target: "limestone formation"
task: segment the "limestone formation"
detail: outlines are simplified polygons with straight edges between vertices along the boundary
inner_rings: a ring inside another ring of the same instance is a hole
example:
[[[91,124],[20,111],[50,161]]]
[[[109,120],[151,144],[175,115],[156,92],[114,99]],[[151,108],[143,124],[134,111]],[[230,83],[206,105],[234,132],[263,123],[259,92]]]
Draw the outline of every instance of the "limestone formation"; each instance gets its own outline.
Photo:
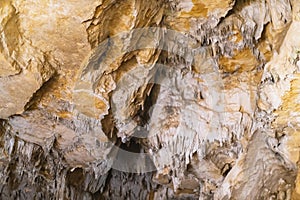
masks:
[[[296,0],[89,0],[25,0],[0,0],[0,199],[209,199],[221,200],[238,199],[300,199],[299,147],[300,143],[300,2]]]

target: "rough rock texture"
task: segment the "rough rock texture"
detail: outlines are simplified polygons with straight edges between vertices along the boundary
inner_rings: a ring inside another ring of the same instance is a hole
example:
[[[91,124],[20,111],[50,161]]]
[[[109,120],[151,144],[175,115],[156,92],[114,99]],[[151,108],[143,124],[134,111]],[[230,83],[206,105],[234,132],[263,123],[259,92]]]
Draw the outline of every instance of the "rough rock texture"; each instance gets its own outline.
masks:
[[[300,30],[300,2],[296,0],[82,0],[75,1],[68,0],[0,0],[0,199],[214,199],[218,200],[237,199],[300,199],[299,149],[300,145]]]

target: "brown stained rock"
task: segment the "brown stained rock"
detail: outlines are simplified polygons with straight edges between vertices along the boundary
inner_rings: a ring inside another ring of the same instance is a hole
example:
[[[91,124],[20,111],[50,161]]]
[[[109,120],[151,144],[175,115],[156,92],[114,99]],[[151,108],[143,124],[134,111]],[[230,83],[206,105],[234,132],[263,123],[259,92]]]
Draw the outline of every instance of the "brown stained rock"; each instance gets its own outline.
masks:
[[[192,32],[194,28],[208,19],[210,22],[210,20],[214,23],[219,20],[227,14],[229,10],[231,10],[234,4],[234,0],[219,1],[210,1],[188,0],[183,1],[170,1],[169,5],[171,8],[166,11],[166,21],[168,28],[173,29],[177,31],[184,32]]]
[[[251,71],[256,67],[257,67],[259,63],[258,62],[256,58],[253,54],[249,48],[245,48],[247,49],[239,50],[235,50],[232,57],[226,57],[222,56],[219,61],[219,65],[223,68],[224,72],[228,72],[231,73],[236,72]]]

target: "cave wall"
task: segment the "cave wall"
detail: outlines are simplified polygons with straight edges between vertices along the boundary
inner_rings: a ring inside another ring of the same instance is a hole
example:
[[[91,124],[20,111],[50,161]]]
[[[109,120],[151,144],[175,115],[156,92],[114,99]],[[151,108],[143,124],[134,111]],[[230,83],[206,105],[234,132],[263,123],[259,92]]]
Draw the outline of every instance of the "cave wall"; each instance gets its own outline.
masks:
[[[217,199],[300,199],[300,191],[298,170],[299,150],[299,132],[300,108],[299,103],[300,37],[300,3],[296,0],[153,0],[149,1],[133,0],[43,0],[38,2],[31,0],[1,0],[0,5],[0,120],[0,199]]]

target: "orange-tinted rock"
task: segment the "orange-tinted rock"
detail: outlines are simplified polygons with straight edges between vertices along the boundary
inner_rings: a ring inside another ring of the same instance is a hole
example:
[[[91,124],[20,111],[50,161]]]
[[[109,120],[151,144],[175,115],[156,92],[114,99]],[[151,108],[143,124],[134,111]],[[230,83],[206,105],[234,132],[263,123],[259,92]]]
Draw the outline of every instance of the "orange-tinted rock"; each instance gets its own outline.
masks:
[[[234,72],[241,72],[250,71],[257,67],[259,63],[258,61],[249,48],[246,48],[239,51],[240,50],[235,50],[232,57],[223,56],[219,58],[219,63],[221,67],[224,71],[225,72],[233,73]]]
[[[242,1],[236,0],[152,0],[148,1],[132,0],[117,1],[113,0],[47,0],[41,1],[1,0],[0,7],[0,117],[6,119],[0,121],[0,199],[113,199],[176,199],[180,198],[203,199],[290,199],[293,191],[295,200],[300,193],[297,171],[299,159],[299,100],[300,70],[299,16],[300,4],[295,0]]]

